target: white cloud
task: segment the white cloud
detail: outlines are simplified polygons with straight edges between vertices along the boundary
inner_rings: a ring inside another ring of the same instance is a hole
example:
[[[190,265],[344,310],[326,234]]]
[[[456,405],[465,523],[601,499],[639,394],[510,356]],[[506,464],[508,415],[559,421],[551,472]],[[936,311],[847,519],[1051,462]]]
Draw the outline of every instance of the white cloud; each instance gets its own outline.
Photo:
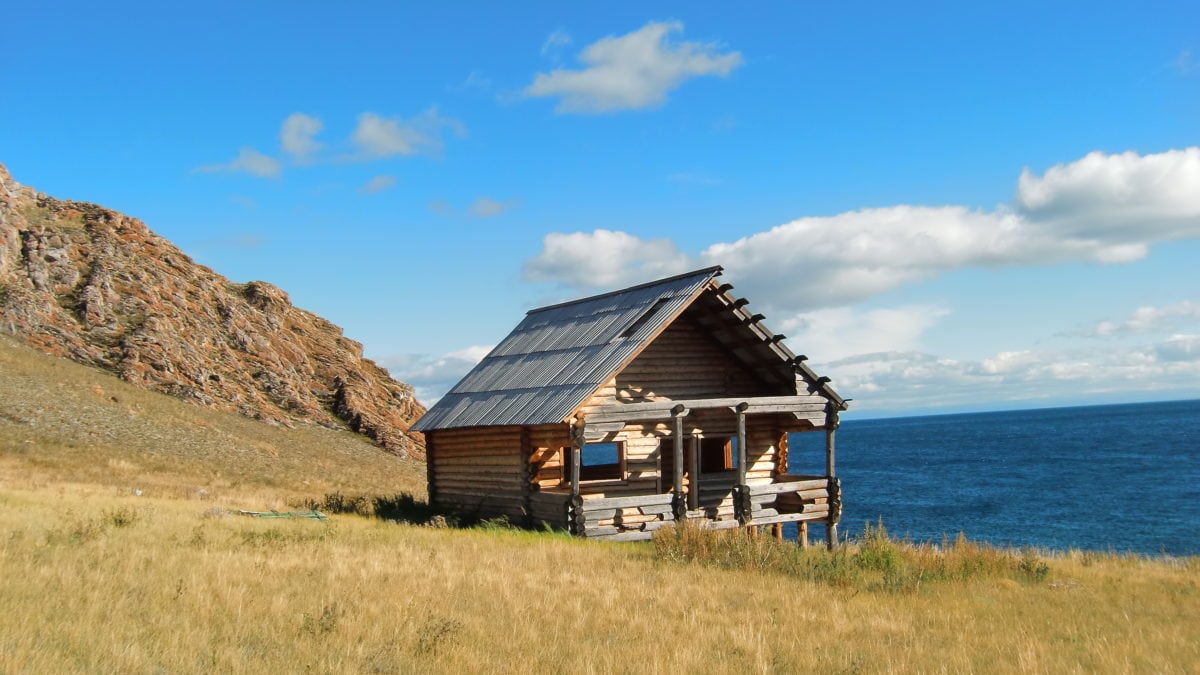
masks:
[[[523,277],[532,281],[553,281],[579,288],[593,288],[622,286],[680,272],[689,266],[688,257],[679,251],[669,239],[644,240],[620,231],[599,229],[589,233],[550,233],[544,237],[542,251],[523,265]]]
[[[371,112],[361,113],[351,139],[360,151],[362,159],[377,159],[400,155],[409,156],[421,154],[428,155],[439,155],[442,149],[444,132],[448,130],[461,136],[466,134],[465,126],[457,120],[440,115],[436,108],[431,107],[417,116],[407,120],[398,117],[386,118]]]
[[[827,217],[805,217],[735,241],[712,244],[695,257],[684,256],[670,240],[643,240],[629,233],[608,231],[547,235],[541,252],[526,263],[526,278],[557,281],[584,289],[644,280],[649,272],[676,272],[691,266],[722,264],[742,293],[773,312],[793,313],[848,305],[922,279],[955,269],[1046,264],[1065,261],[1129,262],[1143,257],[1152,244],[1173,239],[1200,238],[1200,147],[1148,155],[1092,153],[1075,162],[1052,167],[1040,178],[1026,171],[1020,177],[1014,203],[987,211],[957,206],[896,206],[847,212]]]
[[[1012,404],[1065,403],[1089,399],[1130,400],[1134,398],[1200,397],[1200,336],[1176,336],[1164,341],[1130,348],[1125,346],[1057,351],[1026,350],[1002,352],[978,361],[946,359],[918,351],[891,351],[859,355],[813,366],[820,374],[831,377],[838,393],[859,400],[854,409],[864,411],[894,411],[942,408],[981,409],[1008,402]]]
[[[866,353],[916,350],[923,333],[949,312],[946,308],[924,305],[907,305],[902,307],[862,310],[844,307],[817,310],[785,318],[777,324],[773,320],[769,323],[789,336],[787,342],[791,347],[828,361]]]
[[[375,194],[386,190],[392,187],[396,184],[397,180],[394,176],[388,175],[377,175],[369,180],[368,182],[358,188],[358,192],[366,194]]]
[[[427,406],[432,405],[460,380],[464,375],[490,352],[493,346],[471,346],[464,349],[442,355],[414,354],[401,355],[381,360],[382,364],[398,379],[413,385],[418,400]]]
[[[225,164],[209,165],[198,167],[196,171],[206,173],[229,172],[241,172],[260,177],[278,177],[281,172],[281,165],[279,161],[269,156],[265,155],[250,147],[242,147],[236,158]]]
[[[539,73],[524,92],[530,97],[560,97],[556,111],[575,113],[599,113],[661,106],[666,100],[667,94],[688,79],[708,75],[726,76],[743,62],[739,52],[720,53],[717,44],[693,42],[671,43],[669,35],[683,30],[683,24],[677,21],[648,23],[640,29],[619,37],[609,36],[586,47],[578,57],[585,66],[582,70],[556,69],[548,73]]]
[[[1110,155],[1095,151],[1077,161],[1052,167],[1039,178],[1026,169],[1019,178],[1016,202],[1026,220],[1036,225],[1039,231],[1085,244],[1094,242],[1102,247],[1123,246],[1140,247],[1149,242],[1193,236],[1200,232],[1200,146],[1147,155],[1130,152]]]
[[[1154,346],[1154,355],[1158,361],[1175,364],[1175,363],[1184,364],[1200,362],[1200,335],[1176,335]]]
[[[280,141],[282,149],[292,157],[293,161],[300,163],[308,163],[321,148],[322,144],[316,141],[315,136],[323,129],[323,123],[318,119],[303,113],[296,112],[290,115],[283,122],[280,133]]]
[[[1133,334],[1159,333],[1177,330],[1181,324],[1194,324],[1200,321],[1200,302],[1184,301],[1160,307],[1146,306],[1137,308],[1127,319],[1118,322],[1108,321],[1101,321],[1083,335],[1094,337],[1108,337]]]
[[[543,56],[548,56],[553,54],[562,48],[571,44],[572,40],[571,36],[562,28],[557,28],[548,35],[542,46],[540,51]]]

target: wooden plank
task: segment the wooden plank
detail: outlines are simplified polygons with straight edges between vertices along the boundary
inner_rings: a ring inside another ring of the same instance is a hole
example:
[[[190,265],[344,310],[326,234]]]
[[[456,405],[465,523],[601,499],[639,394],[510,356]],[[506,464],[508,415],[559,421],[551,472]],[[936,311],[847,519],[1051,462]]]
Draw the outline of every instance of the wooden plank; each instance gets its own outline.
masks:
[[[593,510],[583,511],[584,517],[586,521],[591,522],[606,520],[611,520],[615,518],[617,514],[617,509],[599,509],[597,510]]]
[[[657,515],[622,515],[614,519],[614,522],[623,526],[638,525],[654,521],[658,521],[662,519]]]
[[[612,542],[635,541],[651,540],[652,533],[638,530],[634,530],[605,535],[587,535],[587,540],[592,540]]]
[[[824,399],[816,400],[811,396],[750,396],[746,397],[732,397],[701,399],[682,399],[644,403],[616,404],[598,407],[592,410],[592,415],[618,415],[623,413],[644,412],[668,412],[677,405],[681,405],[690,410],[725,408],[733,408],[745,403],[751,406],[776,406],[781,405],[810,407],[815,403],[824,403]]]
[[[760,495],[786,493],[792,493],[802,491],[817,489],[825,489],[828,485],[828,480],[821,480],[785,482],[766,484],[752,484],[748,486],[749,490],[752,495]]]
[[[592,538],[618,534],[621,531],[615,526],[609,525],[607,526],[586,527],[583,534],[586,538]]]
[[[670,493],[660,494],[640,495],[624,497],[618,497],[584,498],[583,509],[588,510],[611,508],[636,507],[659,505],[670,505],[672,497]]]
[[[777,516],[762,518],[755,518],[752,524],[757,525],[766,525],[775,523],[813,521],[820,521],[824,520],[829,516],[827,511],[822,513],[809,513],[781,514]]]
[[[492,466],[510,467],[516,469],[527,463],[521,461],[518,455],[513,454],[502,456],[438,456],[438,462],[439,466],[453,467]]]

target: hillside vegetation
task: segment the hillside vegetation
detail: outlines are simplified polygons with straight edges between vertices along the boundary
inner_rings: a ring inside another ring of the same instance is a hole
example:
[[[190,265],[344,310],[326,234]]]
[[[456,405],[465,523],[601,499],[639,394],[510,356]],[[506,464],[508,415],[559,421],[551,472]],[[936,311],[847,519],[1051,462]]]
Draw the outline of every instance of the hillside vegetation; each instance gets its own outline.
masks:
[[[208,499],[262,499],[278,505],[289,499],[341,491],[389,494],[404,491],[422,496],[425,488],[425,463],[395,456],[361,435],[296,421],[291,428],[269,424],[191,404],[128,384],[101,370],[43,354],[0,334],[0,477],[6,485],[32,487],[67,482],[108,486],[128,493],[138,489],[146,496],[166,496]]]
[[[357,435],[314,426],[278,427],[190,405],[133,387],[94,369],[48,357],[0,337],[0,608],[0,672],[371,672],[856,672],[1196,672],[1200,665],[1200,559],[1158,559],[1079,552],[1064,555],[990,549],[962,541],[931,547],[894,542],[874,527],[837,554],[728,533],[663,531],[652,544],[600,544],[553,533],[516,531],[492,522],[464,530],[404,524],[371,515],[333,514],[325,521],[260,519],[231,514],[233,509],[287,509],[303,502],[353,503],[328,496],[423,494],[424,465],[389,454]]]
[[[346,337],[338,325],[293,305],[286,291],[263,281],[236,283],[197,263],[140,220],[96,204],[57,199],[17,183],[0,164],[0,332],[49,354],[104,369],[128,382],[218,410],[235,411],[252,418],[283,423],[312,423],[360,432],[398,455],[424,457],[423,436],[407,433],[412,422],[424,413],[410,385],[395,381],[384,369],[363,356],[362,345]]]

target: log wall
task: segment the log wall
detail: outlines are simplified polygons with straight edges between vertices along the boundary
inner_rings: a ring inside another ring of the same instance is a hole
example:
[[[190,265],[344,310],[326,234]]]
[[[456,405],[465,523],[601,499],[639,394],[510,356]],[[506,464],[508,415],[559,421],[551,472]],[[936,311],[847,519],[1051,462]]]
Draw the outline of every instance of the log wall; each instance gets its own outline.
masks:
[[[791,392],[779,392],[768,386],[685,312],[660,333],[643,351],[589,400],[584,408],[616,402],[637,402],[670,399],[723,397],[728,396],[761,396]]]
[[[454,510],[481,517],[504,516],[516,520],[525,518],[528,487],[528,466],[522,455],[523,430],[519,427],[487,427],[483,428],[438,430],[427,432],[435,451],[428,454],[431,498],[434,508]]]

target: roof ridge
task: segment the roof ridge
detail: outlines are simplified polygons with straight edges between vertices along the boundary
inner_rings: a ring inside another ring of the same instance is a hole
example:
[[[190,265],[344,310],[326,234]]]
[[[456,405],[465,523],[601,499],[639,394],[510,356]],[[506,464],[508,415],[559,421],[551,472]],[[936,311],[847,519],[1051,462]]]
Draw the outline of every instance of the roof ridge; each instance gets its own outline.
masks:
[[[713,277],[718,276],[724,271],[721,265],[716,265],[704,268],[642,283],[636,285],[599,294],[536,308],[527,311],[526,316],[541,312],[605,298],[648,287],[702,274],[707,274]]]

